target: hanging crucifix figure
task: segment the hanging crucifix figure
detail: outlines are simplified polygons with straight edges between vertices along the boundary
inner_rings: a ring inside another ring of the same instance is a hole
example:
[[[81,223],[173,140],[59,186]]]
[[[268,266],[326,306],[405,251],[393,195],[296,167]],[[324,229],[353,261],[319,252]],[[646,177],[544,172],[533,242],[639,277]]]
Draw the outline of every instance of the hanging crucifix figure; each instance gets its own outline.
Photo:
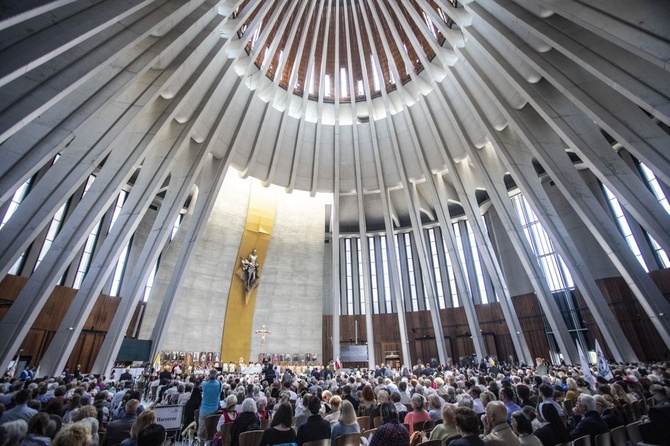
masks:
[[[264,326],[263,324],[262,329],[258,330],[255,331],[255,333],[260,335],[261,337],[261,347],[263,347],[265,342],[266,336],[267,335],[271,334],[271,331],[267,330],[265,324]]]
[[[246,259],[242,258],[241,262],[244,273],[245,290],[248,294],[255,286],[258,278],[258,271],[259,267],[257,251],[254,249],[247,257]]]

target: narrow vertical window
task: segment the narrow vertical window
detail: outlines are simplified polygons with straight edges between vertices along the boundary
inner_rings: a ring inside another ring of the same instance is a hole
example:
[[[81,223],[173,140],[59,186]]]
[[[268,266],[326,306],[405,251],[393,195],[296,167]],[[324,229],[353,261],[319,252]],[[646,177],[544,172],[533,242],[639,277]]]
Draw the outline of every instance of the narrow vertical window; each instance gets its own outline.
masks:
[[[183,214],[179,214],[176,219],[171,231],[170,238],[171,242],[173,240],[177,233],[183,220],[184,215]]]
[[[126,245],[121,254],[117,263],[112,282],[111,290],[110,291],[110,295],[115,296],[119,296],[122,282],[125,271],[126,264],[128,259],[132,237]]]
[[[442,309],[446,308],[443,284],[437,248],[436,238],[435,233],[435,228],[428,229],[429,242],[431,251],[431,256],[436,285],[437,298],[438,302],[439,308]]]
[[[670,204],[657,179],[653,172],[645,165],[641,162],[639,162],[638,165],[641,173],[647,185],[652,192],[666,211],[666,212],[670,213]]]
[[[359,298],[360,314],[365,314],[366,306],[365,308],[366,291],[364,285],[364,272],[362,254],[363,239],[358,239],[357,247],[358,257],[358,269],[359,291]]]
[[[101,220],[92,230],[88,237],[78,266],[73,285],[73,288],[79,289],[88,271],[93,254],[97,241],[100,228],[102,224]]]
[[[406,297],[405,292],[405,277],[401,263],[401,259],[402,257],[401,253],[400,244],[403,243],[402,239],[402,235],[394,234],[395,241],[396,255],[398,276],[399,280],[402,298],[403,308],[407,309],[408,305],[405,301]],[[400,307],[397,311],[401,311]]]
[[[6,212],[0,225],[1,230],[7,222],[16,211],[19,206],[28,194],[31,185],[32,179],[28,179],[22,186],[20,186],[14,194]]]
[[[49,226],[48,232],[39,254],[35,267],[36,270],[39,265],[44,258],[49,250],[54,240],[58,234],[62,226],[63,221],[68,205],[69,201],[66,201],[56,213],[51,222]]]
[[[256,28],[253,34],[251,39],[250,44],[251,49],[253,49],[255,44],[259,37],[261,28],[262,28],[263,23],[262,19],[259,24]]]
[[[117,198],[115,206],[110,223],[109,227],[107,232],[110,232],[119,215],[127,197],[128,193],[122,190]]]
[[[560,291],[574,288],[574,282],[570,272],[560,256],[556,251],[552,242],[536,215],[523,195],[519,193],[512,197],[512,201],[518,217],[520,220],[526,236],[531,246],[546,277],[549,287],[552,292]]]
[[[455,237],[455,242],[458,253],[458,257],[463,269],[466,284],[465,284],[468,289],[471,289],[471,286],[469,278],[467,264],[465,260],[464,246],[459,224],[454,222],[452,225]]]
[[[269,48],[266,46],[264,50],[264,54],[263,59],[261,64],[261,68],[263,68],[265,67],[268,60],[268,58],[270,54]]]
[[[332,97],[331,88],[331,80],[330,75],[326,74],[325,76],[324,83],[324,89],[325,87],[324,96],[327,97]]]
[[[418,299],[416,285],[416,280],[414,272],[413,252],[412,250],[411,235],[407,233],[403,235],[404,237],[406,252],[407,265],[408,273],[408,283],[410,292],[411,302],[411,310],[416,311],[419,309],[418,304]]]
[[[374,86],[373,90],[376,91],[380,91],[380,82],[374,58],[371,54],[370,56],[371,70],[372,70],[373,78],[373,86]]]
[[[384,292],[386,311],[387,313],[391,313],[393,308],[390,283],[390,275],[388,261],[387,242],[385,236],[382,236],[380,242],[381,240],[381,252],[382,266],[383,276]]]
[[[449,286],[451,297],[451,302],[453,307],[457,307],[460,305],[458,296],[458,292],[456,284],[455,279],[451,257],[447,248],[446,242],[443,236],[443,245],[445,253],[447,268],[447,273],[449,282]]]
[[[481,302],[484,304],[489,303],[489,299],[487,293],[486,287],[484,281],[484,276],[483,271],[481,265],[480,257],[472,227],[468,222],[466,222],[467,232],[475,270],[475,274],[477,279],[477,286],[479,290],[479,294],[481,298]]]
[[[354,314],[353,303],[353,281],[352,260],[351,239],[345,239],[345,255],[346,263],[345,267],[346,279],[346,294],[347,314]]]
[[[601,183],[603,190],[611,211],[614,217],[620,232],[624,237],[629,247],[640,263],[646,272],[650,272],[648,268],[635,238],[632,232],[628,222],[625,216],[622,208],[618,200],[614,195],[605,185]]]
[[[422,12],[424,20],[428,27],[431,32],[436,39],[437,37],[437,35],[435,30],[435,26],[434,26],[432,21],[425,12],[425,11]]]
[[[143,298],[143,302],[148,302],[155,279],[156,274],[159,266],[159,261],[161,260],[158,260],[155,264],[147,280],[145,287]]]
[[[16,211],[21,203],[27,196],[31,186],[32,178],[26,181],[14,194],[0,225],[1,230],[7,222]],[[26,256],[26,252],[24,251],[7,273],[10,274],[19,275],[25,262]]]
[[[591,344],[591,338],[585,325],[575,290],[574,282],[570,273],[562,259],[555,249],[552,241],[528,202],[522,194],[518,193],[511,198],[522,228],[542,270],[550,290],[560,310],[569,332],[573,340],[577,341],[586,348]],[[558,354],[558,348],[545,315],[543,313],[543,320],[553,354]]]
[[[347,75],[346,68],[342,67],[340,70],[340,90],[341,97],[349,97],[348,88]]]
[[[379,314],[380,312],[378,286],[377,279],[378,281],[377,270],[377,262],[375,248],[375,242],[374,238],[369,241],[369,256],[370,260],[371,280],[372,314]]]
[[[652,192],[666,212],[670,213],[670,204],[654,173],[646,166],[642,162],[638,162],[638,166],[643,178],[647,184],[648,187]],[[670,268],[670,261],[668,257],[668,253],[666,253],[651,235],[647,234],[649,241],[649,243],[654,253],[658,263],[661,268]]]

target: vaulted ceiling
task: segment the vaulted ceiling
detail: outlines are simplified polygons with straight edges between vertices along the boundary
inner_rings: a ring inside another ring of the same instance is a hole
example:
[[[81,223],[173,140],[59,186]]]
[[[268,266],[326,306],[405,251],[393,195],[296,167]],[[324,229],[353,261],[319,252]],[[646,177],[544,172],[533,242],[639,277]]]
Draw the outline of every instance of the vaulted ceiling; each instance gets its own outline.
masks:
[[[574,154],[573,158],[592,166],[588,156],[573,149],[584,142],[565,129],[568,117],[589,122],[596,138],[627,149],[656,169],[659,177],[668,181],[667,154],[662,155],[650,141],[668,137],[658,126],[670,124],[668,60],[668,13],[662,2],[649,0],[634,8],[626,1],[605,2],[484,0],[460,3],[443,0],[350,0],[94,1],[51,1],[0,22],[2,109],[0,116],[0,142],[8,158],[4,198],[60,148],[67,147],[67,131],[81,140],[86,133],[106,134],[114,121],[113,113],[80,125],[92,108],[111,100],[143,102],[142,93],[166,104],[176,123],[193,126],[189,136],[198,143],[206,141],[213,156],[228,157],[241,174],[292,189],[337,193],[342,227],[355,230],[363,220],[368,229],[381,228],[388,213],[396,225],[407,226],[413,212],[426,221],[436,220],[435,210],[441,207],[458,217],[465,193],[480,202],[488,199],[492,185],[483,172],[498,162],[494,180],[514,184],[510,164],[521,160],[513,157],[472,159],[486,146],[499,156],[501,147],[529,146],[527,123],[536,122]],[[55,142],[29,166],[19,167],[21,155],[50,139]],[[466,184],[452,174],[464,162],[474,174]],[[623,107],[630,116],[617,119],[616,112]],[[536,158],[521,155],[541,169]],[[141,120],[156,118],[142,111]]]

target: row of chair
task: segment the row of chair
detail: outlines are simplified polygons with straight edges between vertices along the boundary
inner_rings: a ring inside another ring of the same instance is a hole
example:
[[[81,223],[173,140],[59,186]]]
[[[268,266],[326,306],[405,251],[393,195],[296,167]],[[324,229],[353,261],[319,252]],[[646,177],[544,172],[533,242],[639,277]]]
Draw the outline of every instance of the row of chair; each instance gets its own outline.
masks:
[[[555,446],[624,446],[644,444],[641,436],[639,430],[640,421],[636,421],[625,426],[621,426],[611,430],[610,432],[598,435],[595,438],[595,445],[591,440],[590,436],[587,435],[579,438],[567,443],[563,443]]]
[[[369,441],[371,434],[372,436],[377,429],[371,429],[361,434],[357,433],[343,435],[336,438],[334,442],[331,443],[330,439],[318,440],[304,443],[303,446],[359,446],[361,443],[361,438],[366,437]],[[419,444],[419,446],[441,446],[441,440],[428,440],[430,441],[425,441]],[[246,446],[241,443],[240,441],[240,446]]]
[[[623,404],[618,411],[623,420],[628,424],[632,423],[641,419],[643,416],[648,414],[649,407],[653,406],[653,398],[645,400],[644,399],[631,402],[630,404]],[[567,417],[570,418],[573,416],[573,401],[565,399],[563,403],[564,411]]]

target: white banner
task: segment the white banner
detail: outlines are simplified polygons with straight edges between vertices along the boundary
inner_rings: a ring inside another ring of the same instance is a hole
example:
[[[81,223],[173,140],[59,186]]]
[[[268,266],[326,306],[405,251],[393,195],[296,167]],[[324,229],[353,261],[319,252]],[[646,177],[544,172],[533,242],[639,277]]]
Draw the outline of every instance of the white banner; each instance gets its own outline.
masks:
[[[182,414],[183,406],[171,405],[166,406],[153,406],[152,409],[153,410],[158,424],[162,425],[167,430],[179,430],[181,427]]]

